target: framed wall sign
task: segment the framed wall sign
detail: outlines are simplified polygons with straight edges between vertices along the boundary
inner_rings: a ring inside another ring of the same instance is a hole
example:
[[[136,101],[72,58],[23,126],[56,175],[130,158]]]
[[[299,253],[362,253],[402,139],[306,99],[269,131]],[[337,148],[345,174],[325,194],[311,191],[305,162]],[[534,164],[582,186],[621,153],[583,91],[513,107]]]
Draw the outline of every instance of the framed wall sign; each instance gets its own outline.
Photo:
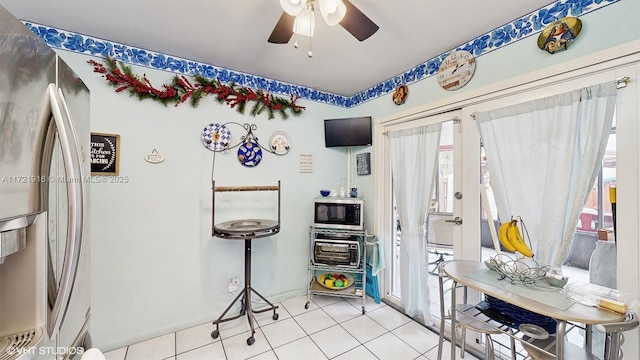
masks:
[[[357,174],[360,175],[367,175],[371,174],[370,161],[370,154],[368,151],[367,153],[363,153],[357,154]]]
[[[119,171],[120,136],[116,134],[95,133],[91,132],[91,150],[90,154],[91,162],[91,175],[118,175]]]

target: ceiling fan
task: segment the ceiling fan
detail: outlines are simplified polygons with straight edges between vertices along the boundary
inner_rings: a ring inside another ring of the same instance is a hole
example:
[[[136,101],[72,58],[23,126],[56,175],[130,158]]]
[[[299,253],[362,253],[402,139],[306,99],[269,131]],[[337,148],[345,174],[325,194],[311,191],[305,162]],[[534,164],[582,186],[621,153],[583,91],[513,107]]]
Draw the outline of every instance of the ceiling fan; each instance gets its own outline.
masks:
[[[339,24],[356,38],[360,41],[364,41],[375,33],[380,28],[348,0],[279,0],[284,11],[272,32],[268,40],[269,43],[282,44],[288,43],[294,33],[310,37],[312,37],[315,26],[314,10],[316,1],[322,16],[326,23],[331,26]]]

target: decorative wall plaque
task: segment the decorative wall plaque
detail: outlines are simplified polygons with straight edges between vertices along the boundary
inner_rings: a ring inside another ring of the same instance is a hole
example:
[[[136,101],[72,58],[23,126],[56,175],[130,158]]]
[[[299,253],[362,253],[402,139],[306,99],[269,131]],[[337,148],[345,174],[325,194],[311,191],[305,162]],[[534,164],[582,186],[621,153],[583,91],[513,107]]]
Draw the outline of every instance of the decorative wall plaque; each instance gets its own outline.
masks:
[[[90,154],[91,162],[91,175],[118,175],[119,171],[119,167],[120,135],[115,134],[95,133],[91,132],[91,150]]]
[[[152,149],[154,150],[150,153],[146,154],[145,155],[144,157],[147,162],[152,163],[160,163],[164,161],[165,159],[163,155],[159,153],[158,153],[156,149]]]
[[[371,174],[370,161],[370,154],[368,151],[367,153],[363,153],[357,154],[357,174],[360,175],[367,175]]]

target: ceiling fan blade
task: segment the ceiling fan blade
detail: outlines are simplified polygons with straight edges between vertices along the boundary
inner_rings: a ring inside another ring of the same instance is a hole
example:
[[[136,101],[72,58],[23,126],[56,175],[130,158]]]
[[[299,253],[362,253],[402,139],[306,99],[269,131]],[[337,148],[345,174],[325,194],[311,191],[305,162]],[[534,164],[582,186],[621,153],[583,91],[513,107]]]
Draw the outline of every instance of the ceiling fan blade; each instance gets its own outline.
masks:
[[[268,40],[269,43],[281,44],[285,44],[289,41],[293,34],[293,26],[295,17],[283,12],[281,16],[273,30]]]
[[[342,0],[347,9],[345,18],[339,24],[360,41],[364,41],[375,33],[380,28],[378,26],[348,0]]]

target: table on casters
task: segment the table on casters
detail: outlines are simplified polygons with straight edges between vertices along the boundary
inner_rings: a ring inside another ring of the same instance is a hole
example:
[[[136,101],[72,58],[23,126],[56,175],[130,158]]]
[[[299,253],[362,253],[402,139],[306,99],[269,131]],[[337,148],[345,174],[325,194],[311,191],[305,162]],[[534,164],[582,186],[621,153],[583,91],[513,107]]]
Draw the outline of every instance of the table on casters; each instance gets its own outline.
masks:
[[[232,186],[218,187],[212,179],[212,236],[232,240],[244,240],[245,244],[244,269],[244,285],[242,290],[220,316],[217,320],[212,323],[217,327],[210,335],[215,339],[219,337],[219,324],[228,321],[238,319],[246,314],[251,330],[251,334],[247,341],[247,345],[252,345],[255,341],[254,314],[273,310],[273,320],[278,320],[278,315],[275,311],[279,307],[271,303],[251,286],[251,239],[267,237],[279,233],[280,229],[280,193],[281,185],[279,180],[277,186]],[[278,208],[277,213],[277,220],[250,219],[229,221],[215,225],[215,193],[220,192],[247,192],[261,191],[277,191]],[[253,310],[250,297],[252,292],[264,301],[269,307],[259,310]],[[226,318],[225,316],[239,299],[241,303],[240,314]]]
[[[211,334],[212,338],[216,339],[219,335],[219,324],[225,322],[237,319],[246,314],[251,330],[251,334],[247,341],[247,345],[252,345],[255,341],[254,334],[255,334],[253,314],[269,311],[273,311],[273,320],[277,320],[279,316],[276,312],[277,306],[271,303],[251,286],[251,243],[253,238],[260,238],[276,234],[279,230],[279,223],[275,221],[249,219],[251,220],[239,220],[226,222],[215,226],[214,230],[215,235],[222,238],[234,240],[244,240],[245,244],[245,254],[244,285],[242,290],[220,316],[220,317],[212,323],[217,327]],[[263,300],[269,307],[255,311],[251,304],[251,294],[252,292]],[[224,317],[231,309],[239,299],[241,303],[240,314],[226,318]]]

